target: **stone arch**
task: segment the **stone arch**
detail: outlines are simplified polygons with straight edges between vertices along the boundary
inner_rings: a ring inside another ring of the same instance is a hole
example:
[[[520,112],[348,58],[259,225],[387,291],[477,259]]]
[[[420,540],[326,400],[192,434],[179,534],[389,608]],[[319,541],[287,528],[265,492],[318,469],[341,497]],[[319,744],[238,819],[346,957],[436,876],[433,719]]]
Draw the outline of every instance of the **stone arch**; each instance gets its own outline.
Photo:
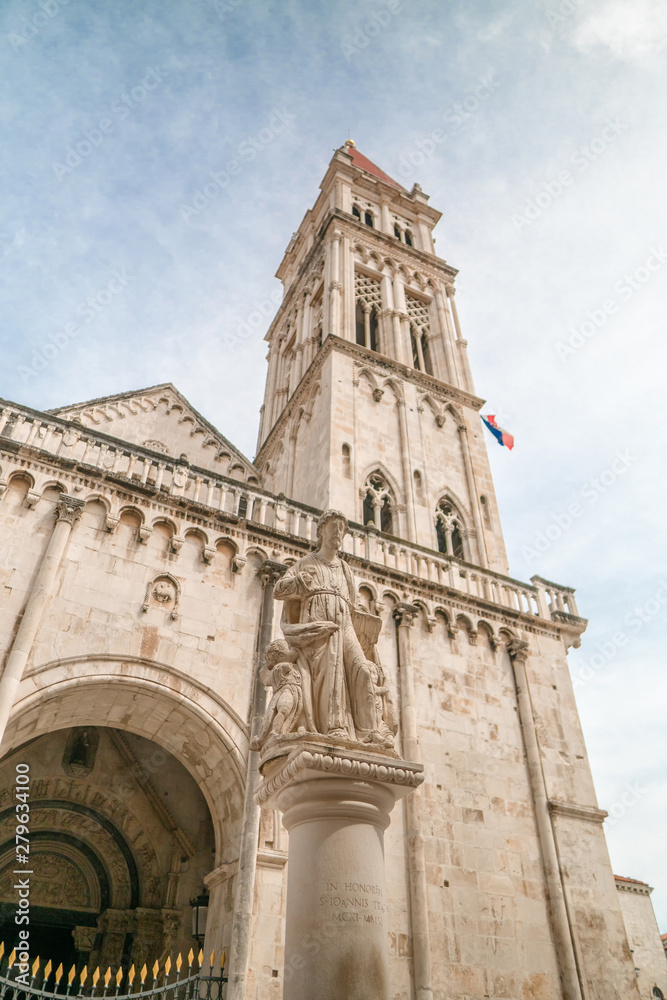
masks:
[[[121,658],[110,656],[81,656],[49,662],[31,670],[19,689],[18,696],[2,747],[7,752],[38,736],[60,729],[76,726],[106,726],[128,731],[153,741],[169,752],[187,769],[203,793],[212,817],[216,847],[216,865],[222,861],[231,834],[237,833],[242,807],[248,744],[247,726],[229,704],[190,675],[168,665],[135,657]],[[225,824],[231,824],[232,830],[225,830]]]

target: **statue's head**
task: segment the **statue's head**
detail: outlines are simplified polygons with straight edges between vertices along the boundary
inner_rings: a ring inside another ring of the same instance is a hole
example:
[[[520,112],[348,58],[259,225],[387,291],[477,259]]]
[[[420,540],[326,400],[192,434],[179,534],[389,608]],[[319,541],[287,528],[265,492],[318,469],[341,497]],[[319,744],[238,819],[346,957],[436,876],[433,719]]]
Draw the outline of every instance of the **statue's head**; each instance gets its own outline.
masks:
[[[347,519],[343,513],[337,510],[330,509],[323,512],[318,521],[317,526],[317,550],[321,549],[325,534],[330,532],[331,529],[327,529],[327,526],[335,522],[339,525],[342,530],[340,533],[340,538],[338,545],[342,544],[342,540],[348,531],[348,523]]]
[[[268,644],[264,653],[264,661],[266,666],[270,669],[282,660],[292,661],[296,659],[296,651],[292,650],[288,642],[283,639],[277,639]]]

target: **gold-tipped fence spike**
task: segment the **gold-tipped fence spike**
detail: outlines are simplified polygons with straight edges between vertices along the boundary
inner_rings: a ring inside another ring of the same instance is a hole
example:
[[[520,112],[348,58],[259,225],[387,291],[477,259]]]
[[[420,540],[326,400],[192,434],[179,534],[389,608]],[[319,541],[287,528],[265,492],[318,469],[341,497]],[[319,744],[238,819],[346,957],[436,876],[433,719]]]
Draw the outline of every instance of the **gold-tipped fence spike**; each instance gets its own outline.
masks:
[[[119,988],[123,977],[123,971],[122,967],[119,967],[118,971],[117,971],[115,979],[116,983],[116,987]]]
[[[210,969],[212,970],[214,966],[215,962],[215,951],[214,949],[211,953],[210,960]]]
[[[95,988],[100,977],[100,970],[98,965],[93,973],[92,978],[92,983]]]
[[[220,966],[222,970],[224,970],[226,962],[226,953],[223,949],[223,951],[221,955]]]
[[[32,963],[32,977],[35,977],[40,967],[40,960],[38,955]]]
[[[44,968],[44,982],[46,982],[51,975],[52,967],[52,962],[50,958]]]
[[[0,960],[1,960],[4,954],[5,946],[4,942],[0,942]]]
[[[13,949],[10,954],[8,961],[8,967],[11,968],[14,964],[15,963],[16,951],[17,950]]]
[[[56,969],[55,978],[55,984],[58,985],[63,975],[63,966],[62,961]]]
[[[153,978],[157,979],[159,968],[159,964],[158,960],[156,960],[152,968]]]
[[[109,983],[112,975],[110,967],[108,967],[106,972],[104,975],[104,982],[105,988],[108,988]]]
[[[140,973],[140,980],[142,985],[144,984],[147,974],[147,967],[145,963],[144,964]]]
[[[179,953],[176,960],[176,968],[178,973],[180,974],[181,969],[183,961],[181,953],[179,951]]]
[[[136,973],[135,966],[136,965],[132,964],[129,970],[128,975],[128,982],[130,986],[132,986]]]
[[[88,976],[88,968],[85,964],[80,974],[80,986],[83,987],[85,983]]]
[[[200,950],[197,958],[199,969],[201,969],[203,964],[203,949],[200,948]]]
[[[68,986],[71,986],[72,983],[76,973],[76,966],[73,964],[68,974]]]
[[[194,956],[193,949],[191,948],[188,955],[188,963],[189,967],[191,967],[193,963]]]
[[[168,956],[165,962],[164,969],[165,975],[168,976],[170,972],[172,963],[170,957]]]

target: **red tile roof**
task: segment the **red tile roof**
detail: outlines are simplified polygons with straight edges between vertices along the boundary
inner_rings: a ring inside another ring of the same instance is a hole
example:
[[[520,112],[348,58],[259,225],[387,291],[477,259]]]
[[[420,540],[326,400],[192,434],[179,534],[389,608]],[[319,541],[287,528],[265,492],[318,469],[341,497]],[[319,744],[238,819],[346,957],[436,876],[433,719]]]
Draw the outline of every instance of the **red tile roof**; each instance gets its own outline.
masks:
[[[400,190],[406,190],[359,151],[354,145],[349,145],[346,143],[343,150],[350,155],[355,166],[376,177],[396,187]]]
[[[627,877],[615,875],[615,879],[626,882],[637,884],[648,887],[648,883],[643,882],[643,881]]]

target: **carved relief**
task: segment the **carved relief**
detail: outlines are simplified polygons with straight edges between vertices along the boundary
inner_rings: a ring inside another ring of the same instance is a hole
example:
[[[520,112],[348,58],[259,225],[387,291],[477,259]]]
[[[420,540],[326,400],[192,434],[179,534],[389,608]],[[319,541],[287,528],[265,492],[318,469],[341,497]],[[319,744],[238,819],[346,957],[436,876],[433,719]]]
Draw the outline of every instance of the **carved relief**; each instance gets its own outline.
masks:
[[[160,574],[148,583],[144,602],[142,609],[145,613],[152,607],[161,607],[170,612],[169,617],[173,620],[177,619],[179,613],[178,609],[181,590],[180,583],[169,574]]]

